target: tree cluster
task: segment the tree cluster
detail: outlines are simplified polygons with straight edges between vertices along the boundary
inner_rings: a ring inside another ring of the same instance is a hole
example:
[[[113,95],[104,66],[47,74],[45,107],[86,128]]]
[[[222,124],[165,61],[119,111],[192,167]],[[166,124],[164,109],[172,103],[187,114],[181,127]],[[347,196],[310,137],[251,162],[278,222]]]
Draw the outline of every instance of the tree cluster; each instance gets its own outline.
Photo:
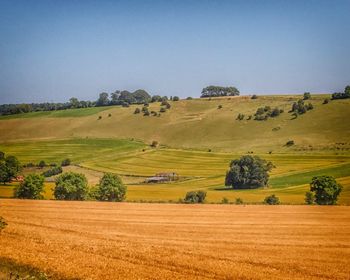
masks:
[[[292,107],[290,112],[296,115],[297,117],[297,115],[306,113],[308,111],[313,109],[313,105],[310,103],[306,104],[305,105],[304,100],[300,99],[298,101],[293,103]]]
[[[189,191],[191,192],[187,192],[185,197],[184,200],[185,203],[204,203],[206,196],[206,192],[204,191]]]
[[[7,156],[2,152],[0,152],[0,182],[4,184],[9,182],[17,176],[21,169],[21,167],[20,163],[16,157],[11,155]]]
[[[211,85],[202,89],[201,96],[201,98],[210,97],[230,96],[235,96],[239,95],[240,92],[239,91],[236,87],[229,87],[215,86]]]
[[[272,169],[274,167],[272,163],[265,160],[257,156],[245,155],[247,156],[243,156],[239,159],[232,160],[230,164],[229,169],[226,173],[225,182],[225,186],[230,186],[234,189],[249,189],[261,187],[264,187],[268,185],[269,173]]]
[[[45,177],[49,177],[57,175],[63,172],[62,167],[58,166],[54,167],[42,173],[43,176]]]
[[[266,107],[261,107],[257,109],[256,113],[254,115],[254,119],[259,121],[266,120],[271,117],[273,118],[278,116],[285,111],[282,110],[284,109],[275,108],[273,109],[269,106],[264,106]]]
[[[343,99],[350,98],[350,85],[349,85],[345,87],[344,92],[337,93],[337,92],[332,94],[332,98],[333,100],[336,99]]]

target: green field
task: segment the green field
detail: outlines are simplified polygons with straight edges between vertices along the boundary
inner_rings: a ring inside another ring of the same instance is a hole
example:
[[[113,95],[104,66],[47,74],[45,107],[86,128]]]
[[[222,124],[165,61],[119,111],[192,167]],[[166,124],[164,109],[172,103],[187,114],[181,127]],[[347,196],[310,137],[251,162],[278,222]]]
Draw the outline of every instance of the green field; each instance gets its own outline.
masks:
[[[332,175],[345,186],[338,202],[350,205],[350,132],[347,121],[350,116],[350,100],[337,100],[325,105],[321,104],[327,95],[313,95],[312,102],[315,108],[293,120],[289,112],[292,102],[301,96],[286,96],[266,96],[253,100],[247,97],[184,100],[177,102],[171,102],[172,108],[159,117],[145,117],[140,114],[133,114],[136,104],[129,108],[115,107],[105,107],[69,110],[53,112],[41,112],[4,117],[0,117],[0,150],[18,157],[22,163],[37,163],[41,160],[51,163],[59,163],[66,158],[70,158],[75,165],[64,170],[81,172],[87,175],[90,185],[96,184],[104,172],[112,172],[120,175],[128,186],[127,201],[176,201],[184,196],[187,191],[202,189],[207,191],[208,202],[220,202],[224,196],[232,201],[238,197],[249,203],[261,202],[266,195],[273,193],[279,196],[284,203],[302,203],[311,178],[318,175]],[[271,173],[270,188],[253,190],[227,190],[223,185],[225,173],[231,160],[239,157],[249,152],[258,155],[271,162],[276,166]],[[265,121],[246,120],[242,121],[235,120],[238,113],[249,115],[254,113],[257,108],[266,105],[282,108],[285,112],[279,117]],[[177,173],[182,177],[179,182],[159,184],[144,184],[145,178],[164,171]],[[0,197],[12,197],[14,185],[8,186],[0,186]],[[52,183],[48,183],[45,198],[51,198]],[[157,148],[150,148],[148,144],[157,139],[161,145]],[[159,110],[160,103],[151,103],[150,110]],[[295,145],[291,147],[284,146],[288,140],[295,140]],[[218,105],[222,105],[223,109],[218,109]],[[43,172],[39,169],[31,171]]]

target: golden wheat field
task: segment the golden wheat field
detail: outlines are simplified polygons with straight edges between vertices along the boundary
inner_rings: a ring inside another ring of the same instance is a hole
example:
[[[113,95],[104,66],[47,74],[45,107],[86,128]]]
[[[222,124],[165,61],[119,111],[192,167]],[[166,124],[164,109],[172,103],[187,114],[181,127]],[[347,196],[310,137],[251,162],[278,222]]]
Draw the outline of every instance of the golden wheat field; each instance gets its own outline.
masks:
[[[3,264],[10,263],[14,266],[29,268],[44,272],[53,279],[260,279],[349,279],[350,271],[350,208],[345,206],[332,207],[310,206],[218,205],[148,204],[14,200],[0,200],[0,212],[10,225],[0,234],[0,259]],[[6,275],[6,266],[1,264],[2,275]]]

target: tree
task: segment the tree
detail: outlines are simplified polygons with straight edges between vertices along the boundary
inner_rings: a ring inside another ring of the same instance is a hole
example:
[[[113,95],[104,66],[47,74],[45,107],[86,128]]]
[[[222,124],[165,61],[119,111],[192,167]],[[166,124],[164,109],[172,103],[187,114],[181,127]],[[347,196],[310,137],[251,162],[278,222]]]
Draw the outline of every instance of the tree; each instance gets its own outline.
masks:
[[[138,108],[136,108],[134,112],[134,114],[138,114],[142,111]]]
[[[310,92],[305,92],[303,95],[303,100],[307,100],[311,98],[311,96]]]
[[[350,85],[349,85],[345,87],[344,92],[340,93],[333,93],[332,95],[332,99],[343,99],[350,98]]]
[[[315,197],[313,192],[312,192],[309,191],[305,193],[305,203],[309,205],[310,205],[314,204],[315,200]]]
[[[109,100],[108,95],[109,97],[108,93],[104,92],[100,93],[99,97],[96,103],[96,106],[105,106],[109,105]]]
[[[187,203],[203,203],[205,201],[206,193],[205,191],[189,191],[191,192],[187,192],[184,201]]]
[[[175,101],[179,101],[181,99],[177,96],[174,96],[172,100]]]
[[[272,205],[276,205],[280,204],[279,198],[276,196],[274,195],[276,194],[272,194],[272,195],[265,197],[264,202],[265,204]]]
[[[326,98],[325,100],[324,98],[323,104],[328,104],[330,100],[328,99],[330,98]]]
[[[234,96],[239,95],[240,92],[239,91],[237,88],[232,86],[230,87],[215,86],[211,85],[202,89],[201,96],[201,98],[208,97],[228,96]]]
[[[21,169],[21,167],[20,163],[16,157],[14,156],[8,156],[4,158],[6,159],[0,160],[0,182],[5,183],[9,182],[14,178],[17,176]]]
[[[73,108],[78,108],[80,107],[80,103],[78,99],[74,97],[72,97],[72,99],[71,97],[69,101],[70,103],[70,107]]]
[[[151,97],[146,91],[142,89],[139,89],[132,93],[133,98],[135,99],[137,104],[147,103],[151,101]]]
[[[312,180],[310,184],[310,191],[314,193],[315,198],[315,202],[320,205],[333,205],[337,203],[337,201],[338,197],[342,190],[342,186],[336,182],[336,180],[331,176],[317,176],[312,178]]]
[[[61,200],[85,200],[88,192],[87,180],[85,175],[77,173],[72,172],[68,172],[59,176],[56,180],[56,185],[54,189],[54,195],[56,199]]]
[[[226,174],[225,183],[226,186],[232,186],[232,188],[237,189],[255,188],[267,186],[269,177],[269,173],[274,166],[271,162],[264,160],[257,156],[245,155],[247,156],[243,156],[239,159],[231,160],[230,167]]]
[[[254,94],[255,95],[252,95],[251,99],[257,99],[258,97],[258,96]]]
[[[122,181],[118,175],[110,173],[105,173],[103,177],[101,179],[99,185],[98,195],[98,199],[102,201],[114,201],[119,202],[124,200],[125,199],[126,191],[126,187],[122,182]]]
[[[62,168],[64,166],[69,166],[71,164],[71,160],[68,158],[64,159],[61,163]]]
[[[4,184],[11,181],[11,177],[9,175],[7,166],[5,161],[0,161],[0,182],[2,182]]]
[[[63,171],[61,166],[56,167],[58,166],[54,167],[42,173],[43,176],[45,177],[49,177],[62,173]]]
[[[152,141],[152,142],[150,146],[154,148],[156,148],[158,145],[159,144],[158,141],[154,141],[156,140]]]
[[[154,95],[153,97],[152,95],[151,102],[161,102],[162,101],[162,97],[158,95]]]
[[[41,193],[43,192],[44,188],[44,178],[42,175],[34,174],[30,174],[26,176],[24,180],[15,191],[15,197],[19,198],[30,199],[42,199],[42,197]]]

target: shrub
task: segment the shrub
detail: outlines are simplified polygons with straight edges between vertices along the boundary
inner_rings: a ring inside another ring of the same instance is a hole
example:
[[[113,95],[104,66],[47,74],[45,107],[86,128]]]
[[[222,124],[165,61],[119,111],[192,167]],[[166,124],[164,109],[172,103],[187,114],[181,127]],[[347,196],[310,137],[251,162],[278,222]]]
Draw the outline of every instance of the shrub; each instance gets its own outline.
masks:
[[[229,203],[229,199],[225,197],[223,197],[221,203],[224,204],[228,204]]]
[[[258,96],[254,94],[255,95],[252,95],[251,99],[257,99],[258,97]]]
[[[279,198],[273,194],[272,195],[265,197],[264,202],[264,204],[272,205],[276,205],[280,204]]]
[[[249,115],[247,118],[247,120],[251,120],[252,119],[252,115]]]
[[[144,115],[143,113],[144,116],[149,116],[150,114],[148,110],[144,111]]]
[[[44,168],[46,165],[45,161],[43,160],[41,160],[38,165],[39,168]]]
[[[325,100],[324,98],[323,104],[328,104],[330,100],[328,99],[330,98],[326,98]]]
[[[232,96],[239,95],[239,90],[235,87],[231,87],[213,86],[212,85],[202,89],[201,96],[201,98],[209,97],[228,96]]]
[[[0,160],[6,159],[5,158],[5,153],[1,151],[0,152]]]
[[[342,190],[342,186],[336,182],[336,180],[331,176],[317,176],[312,178],[312,180],[310,184],[310,191],[314,193],[315,198],[315,202],[320,205],[333,205],[337,203],[337,201],[338,197]]]
[[[191,97],[187,97],[186,100],[193,100],[193,98]]]
[[[222,105],[218,105],[218,109],[222,109],[223,106]]]
[[[1,231],[2,230],[8,225],[6,221],[5,221],[3,217],[0,216],[0,233]]]
[[[264,160],[257,156],[246,155],[238,159],[231,161],[229,170],[227,171],[225,179],[225,186],[231,186],[235,189],[257,188],[260,187],[267,186],[269,177],[269,173],[273,167],[273,164]]]
[[[189,191],[191,192],[187,192],[184,201],[186,203],[203,203],[205,199],[206,195],[206,192],[204,191]]]
[[[290,140],[286,142],[286,146],[289,147],[294,145],[295,144],[294,140]]]
[[[62,167],[54,167],[42,173],[43,176],[45,177],[49,177],[59,174],[63,172]]]
[[[166,109],[162,107],[160,109],[161,114],[162,113],[166,112]]]
[[[98,120],[101,120],[102,118],[102,116],[100,116],[99,115]]]
[[[30,199],[42,199],[42,197],[41,193],[43,192],[44,184],[44,177],[40,175],[36,174],[30,174],[26,176],[24,180],[15,191],[15,197],[19,198]]]
[[[179,101],[181,99],[177,96],[174,96],[172,100],[175,101]]]
[[[343,99],[350,98],[350,85],[348,85],[347,87],[346,85],[344,92],[342,93],[333,93],[332,95],[332,99]]]
[[[101,179],[99,184],[98,193],[98,200],[105,201],[112,201],[119,202],[124,200],[125,199],[126,191],[126,187],[122,182],[122,181],[118,175],[110,173],[106,173]]]
[[[156,148],[158,146],[158,142],[156,141],[152,141],[151,145],[150,146],[154,148]]]
[[[240,205],[244,203],[242,199],[240,198],[236,198],[235,200],[235,204],[238,205]]]
[[[69,166],[71,164],[71,160],[68,158],[64,159],[61,163],[61,166]]]
[[[290,112],[296,114],[303,114],[307,112],[309,110],[313,109],[313,105],[310,103],[306,105],[302,99],[297,100],[299,101],[293,103],[292,108]]]
[[[311,96],[310,92],[305,92],[303,95],[303,100],[307,100],[311,98]]]
[[[138,114],[142,111],[138,108],[136,108],[134,112],[134,114]]]
[[[86,179],[85,175],[77,173],[72,172],[68,172],[59,176],[56,180],[56,185],[54,189],[54,197],[59,200],[85,200],[88,193],[87,179]]]
[[[110,114],[109,112],[108,117],[111,117],[111,113]]]
[[[237,120],[244,120],[245,115],[240,113],[239,113],[236,119]]]
[[[313,192],[312,192],[309,191],[305,193],[305,203],[309,205],[310,205],[314,204],[315,200],[315,197]]]

